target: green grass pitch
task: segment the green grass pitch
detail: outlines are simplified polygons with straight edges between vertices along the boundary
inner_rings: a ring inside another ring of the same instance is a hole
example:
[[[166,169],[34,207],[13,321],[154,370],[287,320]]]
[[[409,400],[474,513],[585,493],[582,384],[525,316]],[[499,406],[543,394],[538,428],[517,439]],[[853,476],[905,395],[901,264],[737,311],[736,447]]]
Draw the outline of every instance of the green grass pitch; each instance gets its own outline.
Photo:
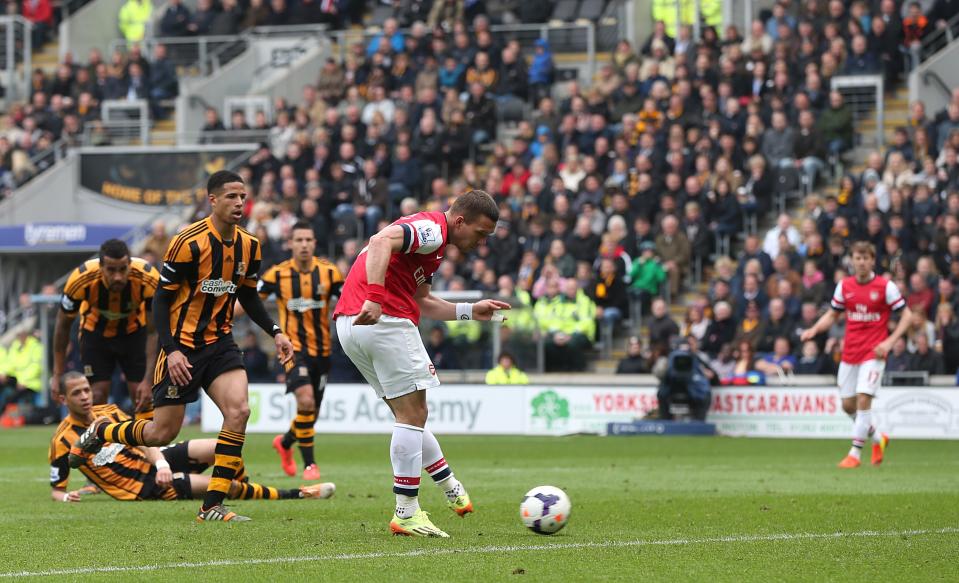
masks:
[[[959,581],[959,442],[893,441],[884,467],[842,471],[834,468],[848,446],[845,441],[579,436],[560,438],[440,436],[446,457],[473,497],[477,512],[463,520],[446,509],[441,493],[424,478],[421,503],[453,538],[444,541],[391,537],[386,529],[393,505],[387,436],[317,436],[322,478],[337,482],[337,495],[328,501],[238,501],[233,507],[255,520],[244,525],[194,524],[197,502],[116,502],[101,494],[70,505],[50,501],[46,449],[53,427],[0,431],[0,581],[25,574],[46,580],[345,581],[561,581],[650,579],[660,581]],[[566,489],[574,506],[568,527],[553,537],[538,536],[521,527],[517,506],[526,489],[546,483]],[[299,482],[282,475],[267,435],[250,435],[243,453],[254,481],[291,487]],[[72,474],[71,487],[81,486],[80,476]]]

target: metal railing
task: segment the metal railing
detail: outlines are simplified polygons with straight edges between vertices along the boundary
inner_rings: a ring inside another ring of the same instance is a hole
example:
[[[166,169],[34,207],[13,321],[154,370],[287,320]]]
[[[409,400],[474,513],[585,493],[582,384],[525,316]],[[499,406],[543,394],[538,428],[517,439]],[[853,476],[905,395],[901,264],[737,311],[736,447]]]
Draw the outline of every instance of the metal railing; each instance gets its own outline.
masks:
[[[21,16],[1,16],[0,21],[0,62],[2,66],[3,84],[7,92],[6,98],[8,102],[29,99],[30,76],[32,71],[32,24]]]
[[[948,20],[944,28],[935,27],[935,23],[930,23],[934,28],[922,38],[918,59],[920,63],[924,61],[954,41],[959,35],[959,14],[956,14]],[[913,62],[913,66],[917,66],[919,63]]]
[[[492,25],[489,32],[500,48],[512,40],[516,40],[525,51],[532,51],[536,40],[544,39],[549,42],[552,53],[586,53],[587,67],[590,78],[595,75],[597,44],[597,24],[593,22],[571,23],[508,24]],[[361,41],[365,47],[370,40],[382,32],[376,29],[368,29],[360,33],[350,30],[328,31],[328,36],[335,42],[340,63],[344,61],[351,45]],[[409,34],[409,29],[400,29],[400,33]]]
[[[248,95],[244,96],[229,96],[224,99],[224,123],[229,126],[233,126],[231,117],[234,112],[242,111],[248,123],[253,121],[257,113],[261,112],[265,115],[267,123],[272,124],[274,115],[272,100],[269,97],[261,95]]]
[[[101,105],[101,115],[102,127],[106,132],[111,142],[116,143],[133,143],[148,144],[150,139],[150,126],[149,105],[147,100],[104,100]]]
[[[248,38],[241,35],[233,35],[225,36],[211,35],[192,37],[160,37],[146,38],[139,44],[144,54],[152,54],[155,46],[161,44],[167,47],[167,57],[178,69],[183,76],[197,75],[205,77],[243,52],[248,46]],[[109,44],[110,53],[118,51],[122,54],[128,53],[129,45],[125,39],[116,39]]]
[[[213,131],[186,131],[164,132],[152,132],[150,138],[152,143],[161,144],[191,144],[195,143],[202,144],[258,144],[269,140],[269,129],[236,130],[230,129]]]
[[[148,37],[138,44],[145,54],[152,54],[154,47],[159,44],[166,46],[168,59],[177,67],[183,76],[208,76],[240,55],[247,49],[254,38],[284,37],[323,34],[327,29],[327,25],[262,26],[249,29],[237,35],[215,35],[184,37]],[[108,44],[111,55],[115,50],[125,55],[131,45],[124,39],[115,39]]]
[[[861,144],[881,148],[884,144],[884,79],[882,75],[854,75],[852,76],[834,76],[831,81],[831,89],[842,93],[846,104],[852,111],[854,123],[858,124],[870,118],[874,118],[876,127],[874,143],[865,142]]]

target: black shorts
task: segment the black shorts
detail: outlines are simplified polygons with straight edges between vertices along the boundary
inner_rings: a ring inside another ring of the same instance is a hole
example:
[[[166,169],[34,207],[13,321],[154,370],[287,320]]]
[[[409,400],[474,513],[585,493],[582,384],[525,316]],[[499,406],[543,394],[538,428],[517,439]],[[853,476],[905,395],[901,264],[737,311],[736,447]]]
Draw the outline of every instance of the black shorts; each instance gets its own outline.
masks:
[[[189,457],[188,452],[189,440],[172,445],[160,448],[162,454],[169,464],[173,477],[173,487],[179,500],[188,500],[193,498],[192,491],[191,474],[201,474],[209,468],[209,464],[203,463]]]
[[[325,388],[327,375],[330,369],[330,358],[321,356],[315,357],[303,352],[294,352],[294,366],[286,375],[286,381],[287,393],[291,393],[296,389],[305,385],[312,385],[315,394],[321,394]]]
[[[118,363],[128,383],[138,383],[143,380],[146,370],[146,347],[147,331],[142,328],[133,334],[112,338],[104,338],[92,332],[81,331],[79,345],[84,374],[91,383],[110,380]]]
[[[171,405],[183,405],[198,400],[200,388],[208,389],[217,377],[231,370],[244,368],[242,355],[230,334],[209,345],[195,350],[183,348],[182,352],[192,366],[190,370],[191,380],[186,386],[173,385],[169,377],[165,352],[161,350],[154,375],[153,402],[155,408]]]

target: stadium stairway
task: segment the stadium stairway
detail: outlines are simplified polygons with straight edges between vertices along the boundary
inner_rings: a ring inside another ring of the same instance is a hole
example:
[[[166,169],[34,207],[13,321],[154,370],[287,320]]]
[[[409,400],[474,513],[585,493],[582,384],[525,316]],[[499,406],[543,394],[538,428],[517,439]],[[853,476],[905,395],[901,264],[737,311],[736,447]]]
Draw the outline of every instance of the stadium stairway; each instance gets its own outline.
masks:
[[[59,51],[59,41],[55,40],[45,44],[40,51],[34,52],[31,57],[31,64],[34,69],[40,69],[47,75],[51,77],[55,75],[60,62]]]
[[[171,115],[168,119],[154,120],[150,133],[150,145],[173,146],[177,144],[176,131],[176,125],[175,116]]]

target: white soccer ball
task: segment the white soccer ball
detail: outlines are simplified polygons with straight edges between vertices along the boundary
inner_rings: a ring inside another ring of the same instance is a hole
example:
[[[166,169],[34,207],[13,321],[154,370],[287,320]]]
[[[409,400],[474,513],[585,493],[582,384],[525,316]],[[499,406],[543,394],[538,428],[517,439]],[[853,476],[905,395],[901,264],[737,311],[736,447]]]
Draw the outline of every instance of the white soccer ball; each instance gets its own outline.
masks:
[[[562,529],[568,521],[571,511],[571,502],[564,490],[551,486],[538,486],[527,492],[520,505],[520,514],[523,524],[535,533],[543,535],[551,535]]]

